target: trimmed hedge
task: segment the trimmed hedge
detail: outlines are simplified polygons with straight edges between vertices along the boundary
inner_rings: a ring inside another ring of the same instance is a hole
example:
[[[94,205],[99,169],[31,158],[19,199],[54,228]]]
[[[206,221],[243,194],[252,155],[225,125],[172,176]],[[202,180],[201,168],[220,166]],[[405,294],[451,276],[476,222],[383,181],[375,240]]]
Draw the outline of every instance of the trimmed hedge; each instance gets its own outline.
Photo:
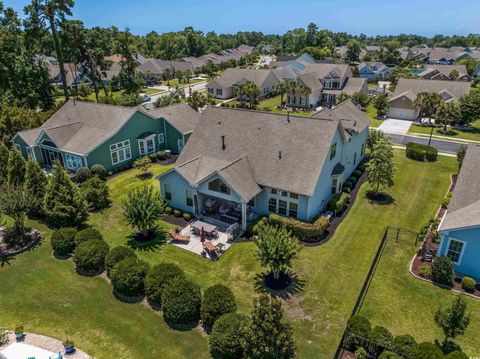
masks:
[[[260,216],[247,226],[246,231],[249,235],[258,235],[260,228],[267,224],[268,224],[268,217],[262,216]]]
[[[233,313],[229,313],[223,315],[216,320],[209,340],[210,354],[213,359],[234,359],[243,358],[242,333],[243,322],[246,322],[246,317],[240,314]]]
[[[413,356],[417,349],[417,343],[415,339],[410,335],[406,334],[407,335],[400,335],[395,337],[392,344],[395,351],[404,357],[408,357],[409,358],[413,357]]]
[[[447,209],[450,202],[452,196],[452,192],[448,192],[444,198],[443,199],[441,204],[441,208],[446,209]]]
[[[116,292],[127,297],[136,297],[144,294],[145,286],[145,278],[149,268],[148,264],[144,261],[140,260],[135,257],[128,257],[115,264],[111,271],[111,279],[112,285]]]
[[[371,339],[370,345],[367,351],[373,356],[377,356],[386,348],[391,346],[393,341],[393,336],[387,328],[380,326],[376,326],[371,332],[369,339]]]
[[[384,351],[378,358],[379,359],[402,359],[403,357],[396,354],[392,352],[388,351]]]
[[[236,309],[235,297],[230,289],[224,285],[220,284],[216,284],[207,288],[204,293],[201,305],[201,318],[204,328],[211,328],[217,319],[224,314],[229,313],[234,313]]]
[[[75,237],[77,233],[76,229],[72,228],[61,228],[56,230],[52,233],[51,242],[52,250],[57,254],[61,256],[69,255],[74,251],[75,247]]]
[[[329,222],[327,218],[320,216],[312,222],[306,222],[295,219],[274,214],[271,214],[269,217],[270,224],[275,225],[284,225],[293,235],[306,242],[314,242],[322,238],[327,228],[328,228]]]
[[[103,240],[103,236],[102,235],[96,228],[92,227],[88,227],[88,228],[82,230],[78,232],[75,238],[75,242],[77,246],[81,243],[87,241],[91,240],[95,240],[99,241]]]
[[[331,198],[328,203],[327,208],[331,211],[335,213],[339,213],[343,211],[345,207],[350,200],[350,195],[346,193],[342,192],[343,193],[338,193]]]
[[[89,168],[85,167],[79,167],[77,171],[74,178],[77,183],[82,183],[91,178],[92,174]]]
[[[109,246],[105,241],[101,240],[95,240],[93,239],[78,243],[74,253],[74,261],[78,269],[85,272],[96,272],[101,271],[104,267],[105,258],[109,250]]]
[[[188,325],[197,322],[200,317],[201,296],[200,287],[196,284],[184,278],[176,277],[165,286],[162,298],[162,304],[164,317],[166,321],[175,325]]]
[[[424,342],[419,344],[414,354],[413,358],[418,359],[440,359],[444,358],[444,355],[442,351],[439,347],[432,343],[428,342]]]
[[[91,167],[91,171],[92,175],[97,175],[102,179],[104,179],[106,176],[106,170],[104,166],[100,164],[95,164]]]
[[[441,256],[434,259],[432,266],[432,280],[437,283],[446,285],[451,286],[454,280],[454,269],[452,261],[448,256]]]
[[[184,220],[188,222],[189,221],[191,220],[192,216],[190,213],[185,212],[182,216]]]
[[[185,276],[183,270],[177,265],[173,263],[161,263],[154,266],[148,273],[145,280],[145,292],[149,300],[161,306],[161,301],[163,292],[166,285],[174,279],[179,277],[184,278]]]
[[[90,210],[98,210],[107,207],[109,204],[109,190],[106,182],[97,176],[95,176],[88,179],[82,184],[80,188],[83,195],[88,204]]]
[[[444,359],[469,359],[469,357],[467,355],[460,351],[454,351],[446,355]]]
[[[462,289],[466,291],[466,292],[473,293],[475,290],[476,286],[476,282],[473,278],[466,276],[462,278]]]
[[[431,146],[410,142],[406,143],[406,157],[419,161],[433,162],[437,160],[438,150]]]
[[[108,253],[105,258],[105,268],[109,276],[112,269],[116,264],[124,259],[129,258],[137,258],[137,256],[134,250],[128,247],[124,246],[119,246],[112,248]]]
[[[363,345],[365,341],[369,338],[372,331],[370,321],[366,318],[357,314],[349,319],[345,333],[344,342],[344,346],[351,351],[355,351],[355,350]]]

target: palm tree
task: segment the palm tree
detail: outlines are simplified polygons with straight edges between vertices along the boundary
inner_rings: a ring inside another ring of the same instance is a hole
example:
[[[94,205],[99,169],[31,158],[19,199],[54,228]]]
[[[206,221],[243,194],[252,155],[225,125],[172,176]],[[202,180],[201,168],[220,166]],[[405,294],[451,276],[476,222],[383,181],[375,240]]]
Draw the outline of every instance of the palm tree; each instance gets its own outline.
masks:
[[[450,79],[455,80],[457,80],[459,76],[459,72],[455,69],[453,69],[449,74]]]
[[[287,83],[285,82],[280,82],[277,86],[276,90],[280,95],[280,107],[283,107],[283,100],[284,96],[287,91]]]
[[[205,106],[207,103],[207,96],[199,91],[195,91],[187,98],[187,102],[197,113],[199,108]]]
[[[241,84],[234,87],[234,94],[237,99],[240,100],[241,107],[243,107],[244,102],[244,98],[246,94],[246,91],[245,84]]]
[[[289,80],[288,82],[287,80],[286,87],[287,91],[289,94],[294,96],[296,91],[298,90],[298,82],[293,80]]]
[[[31,5],[27,6],[25,9],[26,14],[29,15],[31,20],[37,23],[40,27],[44,28],[46,22],[48,22],[54,43],[55,52],[58,62],[62,81],[62,85],[65,99],[69,99],[68,89],[66,81],[66,75],[64,67],[63,53],[59,36],[57,30],[57,26],[65,19],[66,15],[71,16],[72,14],[71,9],[74,5],[74,0],[32,0]]]
[[[436,112],[439,107],[443,101],[442,97],[437,93],[432,93],[422,92],[417,95],[413,105],[419,112],[420,118],[427,117],[430,123],[432,117]]]
[[[298,84],[298,89],[303,96],[304,94],[305,100],[305,110],[307,110],[308,106],[308,97],[311,92],[311,89],[307,86],[301,83]]]
[[[244,84],[245,86],[246,93],[248,96],[249,102],[250,104],[250,108],[253,109],[255,104],[257,101],[261,93],[260,88],[254,83],[250,81],[248,81]]]

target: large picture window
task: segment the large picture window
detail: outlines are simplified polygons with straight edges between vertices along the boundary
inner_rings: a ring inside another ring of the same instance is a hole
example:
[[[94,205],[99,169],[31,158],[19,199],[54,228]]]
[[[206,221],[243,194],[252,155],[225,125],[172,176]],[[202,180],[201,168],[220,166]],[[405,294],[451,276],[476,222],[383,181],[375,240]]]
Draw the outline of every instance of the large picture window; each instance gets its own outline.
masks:
[[[450,238],[448,249],[447,256],[451,258],[451,259],[455,264],[459,264],[461,259],[462,254],[464,247],[464,242],[451,239]]]
[[[110,148],[112,164],[114,165],[131,159],[131,153],[130,142],[131,141],[127,140],[114,144],[110,145]]]
[[[143,156],[147,155],[151,153],[155,152],[155,136],[153,135],[149,137],[146,137],[148,138],[138,140],[139,150],[140,155]]]
[[[277,207],[277,200],[274,198],[269,198],[269,203],[268,208],[270,212],[276,213]]]
[[[73,155],[69,154],[65,154],[66,165],[68,169],[72,170],[76,170],[81,167],[82,167],[82,159],[78,156]]]
[[[222,193],[228,195],[230,195],[230,188],[219,179],[218,178],[208,183],[208,189],[212,191]]]
[[[279,200],[278,203],[278,214],[286,216],[287,214],[287,202],[283,200]]]
[[[297,218],[298,214],[298,204],[293,202],[289,202],[289,216],[292,217]]]

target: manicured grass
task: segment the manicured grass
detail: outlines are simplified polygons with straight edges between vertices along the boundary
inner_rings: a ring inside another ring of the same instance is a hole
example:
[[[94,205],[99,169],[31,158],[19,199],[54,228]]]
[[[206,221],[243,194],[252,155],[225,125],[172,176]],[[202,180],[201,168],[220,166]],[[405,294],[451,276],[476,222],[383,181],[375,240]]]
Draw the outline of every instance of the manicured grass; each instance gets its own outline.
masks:
[[[179,85],[180,88],[184,87],[188,87],[189,85],[188,83],[179,83],[179,80],[177,79],[172,79],[174,80],[166,81],[162,81],[161,84],[166,86],[175,87],[177,86],[175,85]],[[198,83],[202,83],[207,81],[203,79],[191,79],[190,81],[190,85],[193,85]]]
[[[53,260],[50,253],[49,230],[35,223],[46,235],[47,240],[38,248],[33,251],[16,257],[0,268],[3,292],[9,294],[0,296],[0,326],[12,327],[16,322],[23,322],[28,330],[61,338],[70,337],[82,348],[99,358],[147,357],[151,356],[188,358],[194,355],[199,358],[207,357],[207,337],[198,330],[175,332],[165,326],[160,315],[138,304],[124,304],[112,297],[110,285],[102,278],[84,278],[74,272],[73,263]],[[394,187],[387,191],[393,198],[393,204],[371,204],[365,197],[368,184],[361,188],[357,201],[333,237],[325,245],[304,248],[294,266],[299,279],[299,292],[284,301],[284,308],[293,325],[300,358],[332,358],[386,225],[402,226],[418,230],[434,213],[447,189],[449,174],[456,169],[456,159],[441,157],[437,163],[420,163],[405,158],[403,151],[395,151],[398,171]],[[257,287],[256,276],[262,271],[254,254],[254,246],[251,242],[234,244],[219,261],[213,262],[173,246],[162,243],[160,235],[158,240],[150,246],[136,247],[137,255],[151,264],[167,261],[178,263],[192,279],[204,289],[213,283],[224,283],[232,289],[236,297],[239,310],[244,313],[249,311]],[[132,231],[125,223],[121,214],[121,199],[125,197],[130,189],[143,184],[159,185],[156,179],[141,181],[135,177],[138,171],[132,170],[115,175],[108,182],[113,203],[109,209],[91,216],[89,223],[97,226],[111,246],[122,244],[129,245]],[[433,338],[436,333],[420,315],[413,315],[415,308],[423,308],[423,301],[415,295],[409,303],[412,313],[402,325],[416,327],[425,326],[423,335]],[[394,322],[401,322],[403,317],[400,308],[393,312],[399,293],[387,303],[375,303],[381,312],[394,316]],[[400,258],[396,269],[400,278],[409,261],[409,254]],[[425,293],[430,296],[437,295],[449,298],[449,293],[426,286]],[[375,315],[374,307],[366,304],[365,308],[375,325],[382,314]],[[467,335],[462,343],[467,348],[475,348],[476,339]],[[151,170],[157,175],[169,169],[156,164]],[[480,321],[478,316],[472,318],[472,327],[477,329]],[[159,220],[159,227],[166,230],[172,226]],[[480,304],[472,301],[470,307],[479,310]],[[377,289],[372,288],[367,301]],[[409,299],[405,297],[397,302],[402,303]]]
[[[379,127],[382,124],[383,120],[380,120],[376,118],[377,114],[377,110],[376,109],[372,103],[370,103],[366,108],[366,114],[370,120],[371,122],[370,127],[375,128]]]
[[[141,89],[140,88],[139,93],[144,93],[150,95],[154,94],[158,94],[166,92],[167,91],[163,91],[159,90],[145,87]],[[121,98],[123,94],[123,90],[119,91],[111,91],[111,95],[112,95],[114,99],[119,99]],[[91,101],[96,101],[95,93],[92,92],[90,95],[85,98]],[[103,91],[99,91],[99,98],[105,98],[105,95]]]
[[[450,129],[452,133],[446,134],[439,132],[443,130],[443,127],[438,127],[433,130],[433,135],[442,136],[448,137],[453,139],[458,138],[467,140],[480,141],[480,119],[470,125],[474,128],[470,131],[467,131],[455,129]],[[416,125],[412,125],[410,128],[409,133],[417,133],[426,135],[430,135],[431,131],[430,127]]]
[[[260,100],[258,104],[256,105],[256,109],[261,111],[265,111],[282,114],[288,114],[289,111],[285,110],[281,110],[276,108],[281,104],[281,99],[280,95],[278,95],[273,97]],[[315,112],[313,111],[290,111],[290,114],[293,116],[297,116],[308,117],[312,116]],[[235,99],[228,102],[229,106],[235,106],[239,101]],[[248,107],[248,102],[246,102],[246,103]],[[285,95],[284,98],[285,100]]]

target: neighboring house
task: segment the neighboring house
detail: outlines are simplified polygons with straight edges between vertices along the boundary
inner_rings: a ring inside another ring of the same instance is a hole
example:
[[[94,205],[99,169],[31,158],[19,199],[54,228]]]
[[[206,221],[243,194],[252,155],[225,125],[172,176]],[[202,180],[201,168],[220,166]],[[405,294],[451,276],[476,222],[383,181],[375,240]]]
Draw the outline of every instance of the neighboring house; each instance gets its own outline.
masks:
[[[470,79],[465,65],[448,65],[430,64],[424,66],[422,71],[417,74],[417,77],[422,79],[429,80],[448,80],[469,81]],[[451,74],[454,70],[458,72],[458,78],[451,78]]]
[[[243,229],[257,216],[273,213],[310,221],[323,211],[332,195],[341,191],[343,182],[347,179],[364,157],[369,121],[363,112],[348,101],[333,109],[321,111],[309,118],[255,111],[214,107],[209,107],[201,114],[200,125],[196,127],[173,169],[159,176],[161,192],[170,206],[192,213],[197,217],[209,219],[226,225],[239,223]]]
[[[143,109],[70,100],[49,118],[41,127],[19,132],[13,137],[12,141],[25,157],[30,157],[44,167],[50,168],[57,159],[68,170],[75,171],[80,167],[90,167],[95,164],[101,164],[109,171],[121,170],[139,157],[161,150],[169,150],[174,154],[180,153],[198,121],[199,114],[184,103],[147,111]]]
[[[252,69],[229,68],[224,71],[222,76],[209,82],[206,87],[208,92],[215,98],[222,99],[227,99],[235,97],[235,87],[243,84],[248,81],[255,83],[260,88],[260,97],[264,97],[275,92],[276,87],[280,81],[273,72],[272,70]]]
[[[302,92],[298,90],[288,93],[287,98],[287,104],[294,107],[313,108],[317,108],[320,104],[321,92],[323,88],[323,84],[317,77],[316,73],[312,72],[313,73],[309,73],[298,75],[297,82],[303,85],[308,89],[307,93]]]
[[[445,102],[457,101],[463,96],[469,94],[471,83],[466,81],[451,81],[433,80],[411,79],[400,78],[392,96],[388,101],[388,109],[387,116],[391,118],[410,120],[416,120],[419,115],[418,111],[414,106],[414,102],[418,94],[422,92],[435,93],[440,94]]]
[[[478,64],[474,73],[473,77],[478,78],[476,77],[480,77],[480,64]]]
[[[457,46],[448,48],[430,48],[425,45],[417,46],[409,48],[401,48],[400,51],[401,58],[404,60],[413,60],[419,62],[424,62],[432,64],[437,64],[450,65],[462,59],[473,59],[475,60],[480,59],[480,49],[476,48],[465,48]]]
[[[85,68],[82,64],[64,63],[64,67],[66,79],[66,83],[68,87],[75,87],[83,83],[91,84],[91,81]],[[42,64],[47,70],[49,74],[50,80],[54,86],[63,86],[61,75],[59,63],[57,59],[51,56],[41,55],[36,55],[35,60]]]
[[[164,72],[168,69],[172,70],[173,72],[178,71],[184,72],[188,70],[193,73],[194,67],[191,62],[177,61],[171,61],[163,60],[151,59],[140,65],[137,69],[138,72],[148,77],[149,76],[156,78],[161,78]]]
[[[372,82],[376,81],[380,79],[385,79],[389,75],[390,71],[389,67],[387,67],[384,63],[380,62],[363,62],[358,65],[358,70],[360,78],[364,78],[368,81]]]
[[[246,45],[241,45],[236,48],[222,50],[217,53],[210,53],[197,57],[184,57],[178,61],[191,63],[194,68],[198,69],[204,66],[208,61],[212,61],[215,65],[219,65],[226,62],[234,60],[235,62],[239,62],[243,58],[252,53],[254,47]]]
[[[440,256],[448,256],[452,259],[457,277],[470,276],[480,283],[480,262],[479,264],[480,253],[480,181],[477,179],[480,178],[480,146],[475,144],[470,144],[467,150],[448,209],[439,226],[439,231],[441,239],[437,254]]]

